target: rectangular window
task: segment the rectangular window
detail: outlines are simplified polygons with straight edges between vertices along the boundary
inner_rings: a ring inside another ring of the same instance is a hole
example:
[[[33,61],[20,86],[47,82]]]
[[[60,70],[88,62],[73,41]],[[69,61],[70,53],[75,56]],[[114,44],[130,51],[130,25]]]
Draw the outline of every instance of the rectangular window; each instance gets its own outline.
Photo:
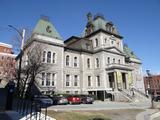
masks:
[[[52,86],[55,86],[55,80],[56,74],[54,72],[52,75]]]
[[[45,73],[42,73],[42,81],[41,85],[44,86],[45,77]]]
[[[50,86],[51,77],[51,73],[47,73],[46,80],[46,86]]]
[[[97,78],[97,86],[98,86],[102,85],[100,83],[100,76],[95,77]]]
[[[70,75],[66,75],[66,86],[70,86]]]
[[[74,86],[78,86],[78,75],[74,75]]]
[[[68,54],[66,57],[66,66],[69,66],[69,63],[70,59]]]
[[[88,76],[88,86],[91,86],[91,76]]]

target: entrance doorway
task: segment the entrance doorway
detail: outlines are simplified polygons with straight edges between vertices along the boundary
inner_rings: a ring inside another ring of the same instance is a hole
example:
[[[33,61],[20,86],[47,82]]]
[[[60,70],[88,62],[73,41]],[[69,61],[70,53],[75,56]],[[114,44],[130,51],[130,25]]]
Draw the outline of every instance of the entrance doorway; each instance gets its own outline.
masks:
[[[108,73],[109,81],[109,87],[114,89],[115,87],[115,81],[114,76],[114,72],[110,73]]]
[[[126,74],[124,73],[122,73],[122,77],[123,85],[123,89],[127,89],[126,78]]]

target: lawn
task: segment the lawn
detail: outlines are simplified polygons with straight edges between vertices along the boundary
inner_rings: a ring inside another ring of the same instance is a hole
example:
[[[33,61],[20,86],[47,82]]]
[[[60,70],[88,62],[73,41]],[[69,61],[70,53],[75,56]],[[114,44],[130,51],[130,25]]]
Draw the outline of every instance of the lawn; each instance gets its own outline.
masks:
[[[50,110],[48,111],[48,115],[56,119],[57,120],[93,120],[93,118],[103,118],[105,120],[136,120],[136,115],[144,110],[133,109],[129,109],[127,110],[108,110],[92,111],[54,111]]]

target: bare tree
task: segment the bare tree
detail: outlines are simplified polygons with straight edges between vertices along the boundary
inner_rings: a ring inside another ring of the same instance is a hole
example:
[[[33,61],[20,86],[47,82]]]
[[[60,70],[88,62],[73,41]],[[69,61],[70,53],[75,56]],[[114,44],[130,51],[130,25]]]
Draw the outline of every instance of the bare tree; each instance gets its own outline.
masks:
[[[42,63],[42,58],[43,48],[40,44],[36,44],[34,47],[26,48],[28,49],[24,50],[24,53],[22,58],[26,58],[23,61],[21,72],[20,89],[20,96],[23,97],[29,98],[30,96],[31,90],[33,86],[36,82],[36,78],[37,79],[39,74],[47,69],[47,68],[43,62]],[[16,73],[18,73],[15,75],[18,75],[20,70],[16,69]]]

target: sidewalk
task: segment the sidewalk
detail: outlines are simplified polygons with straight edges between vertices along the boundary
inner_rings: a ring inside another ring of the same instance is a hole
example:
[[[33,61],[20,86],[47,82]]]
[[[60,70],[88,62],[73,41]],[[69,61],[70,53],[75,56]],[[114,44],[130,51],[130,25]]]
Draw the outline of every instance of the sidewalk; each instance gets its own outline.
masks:
[[[148,109],[145,111],[140,113],[136,116],[136,120],[160,120],[159,117],[160,119],[160,111],[157,109]]]

